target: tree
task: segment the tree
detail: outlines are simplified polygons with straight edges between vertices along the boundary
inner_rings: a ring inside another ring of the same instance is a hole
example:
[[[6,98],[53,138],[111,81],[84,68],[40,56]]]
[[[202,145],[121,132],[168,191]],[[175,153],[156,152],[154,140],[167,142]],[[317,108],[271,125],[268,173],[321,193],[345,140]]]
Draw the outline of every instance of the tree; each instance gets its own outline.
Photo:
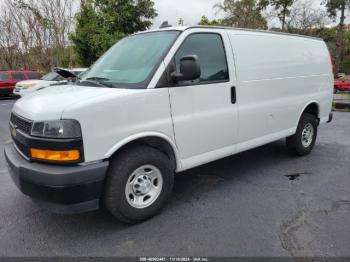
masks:
[[[290,9],[294,1],[295,0],[271,0],[270,5],[271,3],[271,5],[277,13],[277,15],[282,25],[282,31],[286,30],[285,29],[286,21],[287,16],[290,14]]]
[[[73,55],[69,48],[69,43],[67,35],[71,28],[73,17],[72,12],[72,7],[74,0],[37,0],[33,1],[25,0],[5,0],[2,4],[0,11],[0,45],[1,53],[0,60],[3,67],[16,69],[17,68],[38,69],[44,71],[48,71],[54,66],[68,66],[73,60]]]
[[[152,25],[152,19],[157,16],[156,10],[154,8],[154,2],[151,0],[82,0],[80,10],[76,15],[76,28],[74,33],[70,34],[70,38],[73,43],[73,47],[82,65],[89,66],[103,54],[106,50],[123,37],[130,34],[147,29]]]
[[[335,70],[336,76],[339,72],[340,66],[342,55],[344,47],[344,25],[346,17],[345,12],[350,6],[350,1],[348,0],[325,0],[324,4],[326,5],[327,10],[329,17],[335,20],[338,18],[338,14],[340,14],[339,21],[337,28],[336,53],[335,51]]]
[[[308,35],[313,33],[311,32],[317,29],[323,28],[328,21],[326,11],[320,8],[313,7],[313,0],[297,0],[291,7],[288,20],[286,20],[286,28],[288,32]]]
[[[2,68],[14,69],[18,62],[18,55],[19,45],[18,47],[19,40],[18,35],[16,30],[13,26],[13,15],[5,8],[1,14],[0,23],[0,51],[1,57],[0,55],[1,60]]]
[[[197,24],[199,25],[203,25],[216,26],[220,26],[225,25],[222,20],[209,20],[209,18],[204,15],[203,15],[199,23]]]
[[[262,11],[265,10],[268,5],[268,0],[224,0],[223,4],[216,4],[215,7],[225,12],[226,14],[225,18],[221,22],[226,25],[231,26],[243,28],[260,29],[267,29],[267,23],[266,19],[262,16]]]

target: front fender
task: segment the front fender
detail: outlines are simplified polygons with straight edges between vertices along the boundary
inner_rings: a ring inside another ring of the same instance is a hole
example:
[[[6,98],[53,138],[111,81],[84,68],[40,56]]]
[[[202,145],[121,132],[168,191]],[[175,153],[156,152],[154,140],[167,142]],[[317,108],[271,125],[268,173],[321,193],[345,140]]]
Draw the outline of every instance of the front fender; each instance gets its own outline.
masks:
[[[134,134],[123,139],[119,141],[108,150],[105,155],[105,159],[109,158],[119,150],[126,145],[137,140],[144,138],[152,137],[156,137],[161,139],[167,142],[171,147],[174,153],[175,158],[176,162],[176,171],[182,170],[181,169],[181,159],[176,145],[174,141],[173,141],[166,135],[162,133],[149,131],[151,132],[144,132],[136,134]]]

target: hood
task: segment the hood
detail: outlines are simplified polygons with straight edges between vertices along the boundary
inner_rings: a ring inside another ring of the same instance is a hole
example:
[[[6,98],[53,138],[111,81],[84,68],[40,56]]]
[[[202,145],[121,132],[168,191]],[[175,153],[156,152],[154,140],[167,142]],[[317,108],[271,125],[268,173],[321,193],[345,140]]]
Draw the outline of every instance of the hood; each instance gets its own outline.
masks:
[[[24,81],[18,82],[16,85],[17,88],[23,88],[25,84],[26,85],[30,84],[35,85],[39,85],[48,84],[56,82],[57,81],[53,81],[39,80],[26,80]]]
[[[38,121],[47,120],[54,120],[61,119],[62,114],[65,109],[66,108],[77,103],[84,102],[90,99],[93,99],[100,96],[109,95],[126,92],[129,90],[121,89],[116,89],[96,87],[77,86],[71,85],[66,85],[64,86],[52,86],[25,96],[16,102],[13,108],[13,112],[30,120]]]

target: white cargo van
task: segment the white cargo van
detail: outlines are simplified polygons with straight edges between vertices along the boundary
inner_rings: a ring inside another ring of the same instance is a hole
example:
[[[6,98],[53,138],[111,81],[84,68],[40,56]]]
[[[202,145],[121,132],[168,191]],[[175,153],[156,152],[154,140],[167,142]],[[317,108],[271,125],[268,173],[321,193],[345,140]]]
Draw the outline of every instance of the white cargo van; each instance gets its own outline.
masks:
[[[325,43],[319,39],[278,33],[222,28],[200,27],[172,28],[143,32],[127,37],[116,44],[90,68],[76,85],[59,86],[42,90],[34,96],[26,96],[15,104],[12,112],[10,126],[13,142],[6,145],[5,154],[11,176],[21,191],[32,198],[43,207],[62,213],[81,212],[96,209],[102,204],[117,218],[124,222],[135,223],[155,215],[164,205],[172,190],[174,173],[179,172],[283,138],[287,138],[287,148],[293,154],[303,156],[311,152],[315,143],[319,124],[330,122],[333,91],[333,78],[331,60]]]

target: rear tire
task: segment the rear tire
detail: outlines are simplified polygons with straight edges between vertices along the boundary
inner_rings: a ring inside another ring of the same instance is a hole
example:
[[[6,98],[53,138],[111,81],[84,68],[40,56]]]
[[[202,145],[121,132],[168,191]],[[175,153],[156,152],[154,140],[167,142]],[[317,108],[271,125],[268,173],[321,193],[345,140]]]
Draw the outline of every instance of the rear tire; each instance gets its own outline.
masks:
[[[311,152],[315,144],[317,136],[317,129],[318,125],[316,117],[313,115],[308,113],[304,113],[301,117],[298,125],[296,133],[292,136],[288,137],[286,140],[286,145],[289,152],[294,155],[301,156],[305,156]]]
[[[153,148],[144,146],[138,146],[123,151],[111,160],[111,164],[108,171],[105,187],[104,196],[104,203],[106,207],[112,215],[122,222],[132,224],[138,223],[155,215],[163,208],[172,191],[174,180],[174,171],[170,159],[163,153]]]

